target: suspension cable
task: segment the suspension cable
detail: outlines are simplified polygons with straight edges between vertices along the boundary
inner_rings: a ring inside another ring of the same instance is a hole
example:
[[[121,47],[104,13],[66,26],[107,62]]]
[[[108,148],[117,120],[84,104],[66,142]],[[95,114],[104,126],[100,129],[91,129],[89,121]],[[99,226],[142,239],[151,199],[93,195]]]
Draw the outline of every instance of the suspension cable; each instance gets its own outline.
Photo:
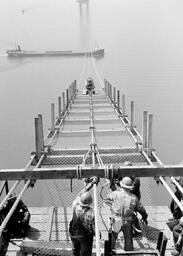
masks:
[[[97,70],[96,65],[94,59],[93,55],[92,57],[91,55],[91,60],[94,70],[99,81],[100,85],[103,90],[104,86],[104,83],[101,77],[100,76],[98,71]]]
[[[98,206],[97,189],[97,184],[95,184],[93,185],[94,203],[95,221],[95,227],[96,245],[96,255],[99,256],[100,256],[100,242],[99,244],[100,239],[99,234],[98,217]],[[94,130],[93,113],[93,106],[92,95],[92,91],[90,91],[89,94],[90,113],[90,121],[91,141],[92,159],[92,166],[95,167],[95,139]]]
[[[87,66],[88,60],[88,58],[86,54],[85,55],[85,56],[81,70],[79,77],[79,86],[80,86],[82,78],[82,77],[84,74],[84,72]]]

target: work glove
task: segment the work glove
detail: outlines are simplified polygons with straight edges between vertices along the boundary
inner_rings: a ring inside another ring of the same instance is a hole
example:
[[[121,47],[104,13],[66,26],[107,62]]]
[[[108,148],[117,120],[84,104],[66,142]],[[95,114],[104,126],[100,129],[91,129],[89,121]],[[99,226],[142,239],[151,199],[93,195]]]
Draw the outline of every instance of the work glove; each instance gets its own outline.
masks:
[[[143,224],[148,225],[147,216],[146,218],[142,218],[141,221]]]
[[[175,245],[175,249],[178,251],[182,250],[181,249],[181,242],[177,242]]]
[[[99,232],[99,237],[100,241],[102,239],[102,235],[100,230]]]
[[[91,183],[94,184],[96,184],[96,186],[99,182],[99,178],[97,177],[92,177],[91,179]]]
[[[85,188],[85,191],[89,191],[93,186],[95,183],[97,185],[99,181],[99,178],[97,177],[90,177],[92,178],[88,178],[84,180],[85,184],[87,184]]]

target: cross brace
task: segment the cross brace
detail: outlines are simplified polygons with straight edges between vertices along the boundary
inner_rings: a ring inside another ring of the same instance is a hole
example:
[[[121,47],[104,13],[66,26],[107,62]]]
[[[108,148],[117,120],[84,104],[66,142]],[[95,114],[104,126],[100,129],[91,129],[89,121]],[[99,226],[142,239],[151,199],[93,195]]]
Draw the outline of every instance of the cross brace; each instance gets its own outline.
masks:
[[[78,179],[96,176],[100,178],[116,178],[124,176],[132,176],[134,175],[138,177],[145,177],[168,176],[183,176],[183,166],[179,165],[171,165],[159,167],[153,166],[129,166],[117,167],[109,165],[111,166],[91,167],[85,167],[79,166],[73,167],[43,168],[36,168],[32,170],[18,169],[4,169],[0,170],[0,180],[17,180],[40,179],[74,179],[74,178]]]

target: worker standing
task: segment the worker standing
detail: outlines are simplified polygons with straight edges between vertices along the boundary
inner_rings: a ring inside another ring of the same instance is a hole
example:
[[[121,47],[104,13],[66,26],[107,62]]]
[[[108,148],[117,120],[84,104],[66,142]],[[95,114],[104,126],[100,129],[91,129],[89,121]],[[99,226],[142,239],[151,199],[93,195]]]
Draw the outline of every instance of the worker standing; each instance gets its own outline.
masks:
[[[171,254],[174,256],[177,256],[181,254],[182,256],[181,250],[182,252],[183,240],[183,217],[181,217],[178,224],[173,228],[173,237],[175,248],[172,252]]]
[[[95,234],[95,226],[94,211],[92,207],[93,199],[89,191],[92,188],[93,184],[97,184],[99,180],[95,177],[93,178],[92,178],[90,183],[81,191],[77,197],[73,202],[72,209],[73,207],[73,216],[71,222],[70,221],[69,231],[72,243],[73,251],[73,256],[92,256],[93,237]]]
[[[111,193],[107,195],[107,199],[112,200],[112,206],[111,208],[113,221],[112,230],[112,250],[115,251],[115,246],[118,235],[119,232],[122,231],[124,235],[124,250],[127,251],[132,251],[133,249],[133,240],[132,227],[134,215],[134,212],[139,212],[142,216],[142,220],[146,225],[147,223],[147,217],[148,215],[145,209],[135,195],[131,193],[132,187],[133,189],[132,183],[132,179],[129,177],[123,177],[121,181],[120,182],[120,190],[111,192]]]

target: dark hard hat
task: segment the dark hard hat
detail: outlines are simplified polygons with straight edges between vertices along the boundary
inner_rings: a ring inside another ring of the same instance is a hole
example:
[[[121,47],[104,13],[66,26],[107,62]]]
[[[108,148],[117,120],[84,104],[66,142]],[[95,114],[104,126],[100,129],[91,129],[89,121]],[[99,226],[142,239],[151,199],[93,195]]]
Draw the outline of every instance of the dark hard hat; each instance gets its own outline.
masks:
[[[93,200],[92,196],[91,196],[90,192],[84,192],[80,197],[80,205],[84,207],[86,207],[92,204]]]

